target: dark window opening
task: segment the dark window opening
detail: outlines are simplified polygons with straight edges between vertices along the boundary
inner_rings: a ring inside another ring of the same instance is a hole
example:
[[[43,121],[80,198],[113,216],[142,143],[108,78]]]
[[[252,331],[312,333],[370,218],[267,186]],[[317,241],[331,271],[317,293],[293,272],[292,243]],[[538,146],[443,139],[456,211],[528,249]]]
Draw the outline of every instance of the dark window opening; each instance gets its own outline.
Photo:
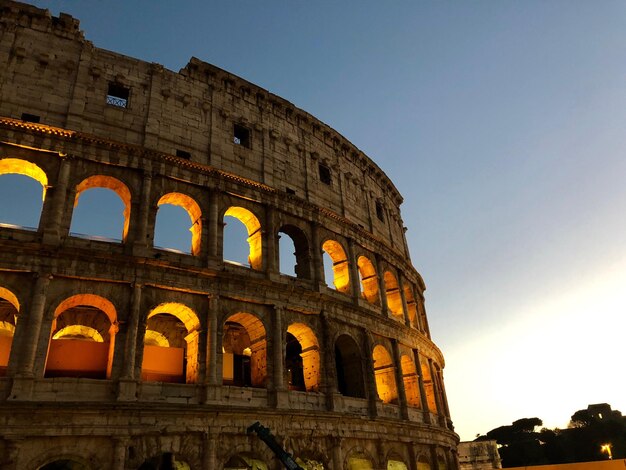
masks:
[[[27,122],[39,123],[40,121],[40,116],[28,113],[23,113],[21,117],[21,120]]]
[[[244,146],[242,147],[250,148],[250,130],[238,124],[234,124],[233,139],[234,144]]]
[[[376,204],[376,213],[377,217],[380,221],[384,221],[384,211],[382,203],[379,201],[377,201]]]
[[[290,188],[286,188],[286,190],[285,190],[287,194],[295,195],[296,194],[295,190],[294,190]]]
[[[106,99],[106,103],[110,105],[122,108],[127,108],[129,99],[130,89],[119,84],[113,83],[109,83],[108,88]]]
[[[182,158],[189,160],[191,159],[191,153],[183,150],[177,149],[176,152],[176,156]]]
[[[331,185],[331,173],[330,168],[325,165],[321,164],[319,164],[319,173],[320,181],[323,183],[327,185]]]
[[[302,391],[306,391],[304,376],[303,360],[301,356],[302,352],[302,348],[296,337],[289,333],[286,334],[286,358],[285,363],[288,376],[288,384],[290,390]]]

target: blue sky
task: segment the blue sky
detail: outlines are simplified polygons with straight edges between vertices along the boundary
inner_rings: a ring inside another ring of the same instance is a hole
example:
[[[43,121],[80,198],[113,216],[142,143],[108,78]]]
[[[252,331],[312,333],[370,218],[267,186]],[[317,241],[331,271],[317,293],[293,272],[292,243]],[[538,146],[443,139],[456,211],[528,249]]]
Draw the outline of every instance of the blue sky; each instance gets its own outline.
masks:
[[[402,207],[413,263],[426,281],[427,310],[433,338],[446,356],[445,379],[453,420],[463,440],[523,417],[539,416],[547,427],[564,427],[572,413],[590,403],[607,402],[626,413],[625,380],[620,370],[626,321],[626,158],[626,3],[619,1],[484,1],[458,2],[412,1],[306,2],[299,0],[206,2],[33,1],[56,15],[64,10],[81,20],[81,27],[96,46],[179,69],[194,55],[282,96],[332,126],[370,156],[390,176],[406,200]]]

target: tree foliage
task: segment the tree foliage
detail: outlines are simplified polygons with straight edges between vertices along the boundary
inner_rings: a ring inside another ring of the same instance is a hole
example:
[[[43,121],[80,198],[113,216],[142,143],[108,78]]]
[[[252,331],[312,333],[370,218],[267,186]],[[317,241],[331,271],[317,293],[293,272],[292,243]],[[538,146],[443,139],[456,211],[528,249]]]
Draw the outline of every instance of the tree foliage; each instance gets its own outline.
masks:
[[[544,428],[537,432],[536,428],[542,426],[542,420],[538,418],[525,418],[515,421],[510,425],[500,426],[475,439],[478,440],[497,440],[503,468],[523,466],[568,463],[603,460],[609,456],[601,451],[601,446],[608,443],[611,447],[613,459],[626,458],[626,420],[618,410],[612,410],[608,404],[590,405],[587,409],[577,411],[572,415],[569,427],[562,430],[557,428],[553,430]]]

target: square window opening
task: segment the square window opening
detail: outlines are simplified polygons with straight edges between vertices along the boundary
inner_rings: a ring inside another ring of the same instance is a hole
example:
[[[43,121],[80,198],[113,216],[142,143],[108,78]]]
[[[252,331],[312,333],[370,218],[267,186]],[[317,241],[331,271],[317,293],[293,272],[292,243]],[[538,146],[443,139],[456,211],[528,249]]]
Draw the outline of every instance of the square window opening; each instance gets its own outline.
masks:
[[[21,116],[21,120],[26,122],[39,123],[40,121],[40,116],[28,113],[23,113]]]
[[[191,160],[191,154],[190,152],[178,149],[176,149],[176,155],[177,157],[189,160]]]
[[[331,172],[329,167],[325,165],[321,164],[319,164],[319,177],[321,182],[327,185],[331,185],[332,180],[331,177]]]
[[[123,108],[128,108],[130,89],[119,84],[115,83],[109,83],[108,88],[106,99],[106,103],[113,106]]]
[[[384,211],[382,203],[379,201],[377,201],[376,204],[376,213],[377,217],[380,221],[384,222]]]
[[[233,144],[240,145],[246,148],[250,148],[250,130],[247,128],[237,124],[234,124],[233,137]]]

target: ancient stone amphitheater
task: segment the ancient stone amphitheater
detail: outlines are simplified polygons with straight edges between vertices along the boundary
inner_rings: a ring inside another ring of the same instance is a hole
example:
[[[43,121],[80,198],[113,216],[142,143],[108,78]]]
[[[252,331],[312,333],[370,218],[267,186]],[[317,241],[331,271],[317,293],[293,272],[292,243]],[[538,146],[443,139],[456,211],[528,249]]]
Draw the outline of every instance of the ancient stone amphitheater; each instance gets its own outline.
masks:
[[[76,18],[5,0],[0,2],[0,182],[20,174],[40,183],[43,200],[33,229],[1,221],[0,236],[0,466],[4,469],[280,469],[282,464],[259,437],[245,430],[259,420],[304,469],[457,469],[456,436],[452,429],[442,378],[443,356],[430,338],[424,307],[424,283],[410,262],[399,206],[403,198],[378,166],[336,131],[286,100],[225,71],[194,58],[179,72],[97,48],[84,38]],[[77,234],[72,231],[73,215],[95,187],[119,197],[119,241]],[[165,205],[186,212],[190,223],[167,228],[190,238],[187,251],[156,247],[154,240],[159,228],[159,208]],[[242,224],[247,263],[231,263],[223,258],[227,223],[231,227]],[[281,274],[283,242],[294,251],[292,272]],[[1,204],[16,204],[24,195],[14,194]]]

